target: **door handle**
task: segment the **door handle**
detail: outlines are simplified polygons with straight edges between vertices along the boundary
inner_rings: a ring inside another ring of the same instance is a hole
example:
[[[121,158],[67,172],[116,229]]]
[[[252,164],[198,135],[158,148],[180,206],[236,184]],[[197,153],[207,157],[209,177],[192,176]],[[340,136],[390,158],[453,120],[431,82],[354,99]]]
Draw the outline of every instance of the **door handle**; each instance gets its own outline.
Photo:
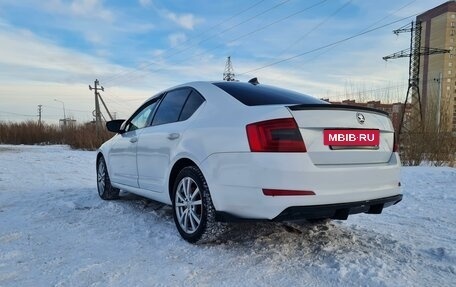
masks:
[[[180,133],[171,133],[166,137],[170,140],[173,140],[178,139],[180,135],[178,134]]]
[[[133,137],[132,139],[131,137],[129,141],[132,143],[134,143],[138,141],[138,138],[137,137]]]

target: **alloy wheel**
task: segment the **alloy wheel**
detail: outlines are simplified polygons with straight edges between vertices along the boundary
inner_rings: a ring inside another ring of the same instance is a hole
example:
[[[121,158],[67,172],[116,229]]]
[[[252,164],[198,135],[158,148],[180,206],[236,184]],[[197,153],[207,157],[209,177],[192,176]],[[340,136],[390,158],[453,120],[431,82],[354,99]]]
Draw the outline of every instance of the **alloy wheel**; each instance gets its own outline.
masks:
[[[190,177],[183,177],[179,183],[175,195],[175,211],[177,216],[177,220],[180,226],[185,233],[190,234],[194,233],[198,228],[201,222],[203,214],[202,197],[201,191],[195,181]]]
[[[97,178],[98,192],[100,196],[102,195],[105,189],[106,175],[106,168],[103,160],[100,160],[99,162],[97,174]]]

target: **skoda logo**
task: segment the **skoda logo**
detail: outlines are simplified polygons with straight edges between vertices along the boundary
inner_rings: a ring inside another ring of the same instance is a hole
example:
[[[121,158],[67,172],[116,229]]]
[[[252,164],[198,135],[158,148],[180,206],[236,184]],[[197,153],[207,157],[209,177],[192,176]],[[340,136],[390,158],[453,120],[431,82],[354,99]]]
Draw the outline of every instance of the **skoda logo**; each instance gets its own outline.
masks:
[[[363,114],[361,113],[357,113],[356,116],[357,120],[360,124],[364,124],[365,120],[365,118]]]

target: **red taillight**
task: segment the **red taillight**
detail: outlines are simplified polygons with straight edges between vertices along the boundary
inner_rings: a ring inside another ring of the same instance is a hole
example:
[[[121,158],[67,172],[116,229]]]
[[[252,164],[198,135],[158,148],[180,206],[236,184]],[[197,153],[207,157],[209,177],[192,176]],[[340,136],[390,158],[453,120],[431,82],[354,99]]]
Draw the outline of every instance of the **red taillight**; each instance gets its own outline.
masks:
[[[398,152],[399,148],[398,141],[397,142],[397,137],[396,133],[394,133],[394,137],[393,148],[393,152]]]
[[[251,152],[306,152],[306,148],[298,127],[294,119],[292,118],[285,118],[281,119],[277,119],[253,123],[246,126],[247,135]]]
[[[267,196],[294,196],[311,195],[315,195],[315,192],[306,190],[288,190],[270,189],[261,189],[263,190],[263,194]]]

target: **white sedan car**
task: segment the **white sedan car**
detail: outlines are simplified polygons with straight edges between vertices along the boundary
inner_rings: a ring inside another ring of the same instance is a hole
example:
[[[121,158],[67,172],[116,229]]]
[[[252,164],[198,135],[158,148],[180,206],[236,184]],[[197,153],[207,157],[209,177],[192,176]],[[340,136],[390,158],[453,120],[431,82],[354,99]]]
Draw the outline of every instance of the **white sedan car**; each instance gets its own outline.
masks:
[[[97,184],[100,197],[105,200],[118,198],[120,190],[131,192],[172,206],[175,224],[182,237],[190,242],[214,238],[221,229],[221,222],[247,220],[267,220],[276,221],[306,219],[346,219],[350,214],[361,213],[380,214],[384,208],[397,203],[402,199],[399,175],[400,161],[396,148],[393,126],[386,113],[374,109],[343,105],[334,105],[303,94],[250,81],[248,82],[192,82],[168,89],[149,99],[127,120],[115,120],[107,123],[107,128],[117,134],[101,146],[97,155]]]

